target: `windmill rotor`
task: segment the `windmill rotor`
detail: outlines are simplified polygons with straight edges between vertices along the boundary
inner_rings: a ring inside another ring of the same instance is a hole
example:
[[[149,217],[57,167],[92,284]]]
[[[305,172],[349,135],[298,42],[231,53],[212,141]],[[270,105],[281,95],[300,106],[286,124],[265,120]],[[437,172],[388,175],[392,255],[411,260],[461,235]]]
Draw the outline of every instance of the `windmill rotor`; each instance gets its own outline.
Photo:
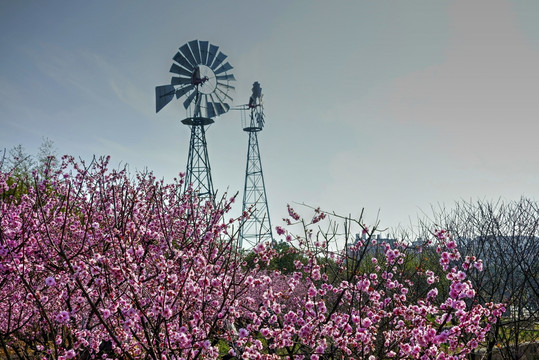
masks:
[[[227,56],[219,50],[219,47],[206,41],[193,40],[181,46],[173,57],[174,61],[169,71],[173,74],[170,85],[156,86],[156,112],[158,112],[175,97],[183,100],[183,106],[192,118],[214,118],[227,112],[231,108],[228,103],[232,101],[231,93],[236,89],[230,83],[236,80],[234,76],[230,71],[234,68],[226,61]]]

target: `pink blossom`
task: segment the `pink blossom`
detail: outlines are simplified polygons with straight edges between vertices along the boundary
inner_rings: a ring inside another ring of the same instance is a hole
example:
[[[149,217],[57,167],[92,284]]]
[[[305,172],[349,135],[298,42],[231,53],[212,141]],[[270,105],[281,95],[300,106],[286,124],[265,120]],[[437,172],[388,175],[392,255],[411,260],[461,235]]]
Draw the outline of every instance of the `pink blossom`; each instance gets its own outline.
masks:
[[[483,269],[483,264],[481,260],[474,262],[474,266],[478,271],[482,271]]]
[[[56,321],[60,323],[64,323],[68,322],[70,318],[69,314],[70,313],[66,311],[62,311],[58,313],[56,317]]]
[[[432,298],[432,299],[436,298],[436,297],[438,294],[438,289],[436,288],[434,288],[430,290],[429,291],[427,294],[427,298]]]
[[[105,308],[105,309],[100,310],[102,311],[103,318],[105,319],[109,318],[112,314],[110,310]]]
[[[262,243],[258,243],[253,249],[254,252],[258,254],[262,253],[265,249],[265,245]]]
[[[249,335],[249,331],[244,328],[241,328],[238,332],[239,339],[240,338],[244,338],[248,336]]]
[[[289,205],[287,205],[288,212],[290,217],[294,219],[296,221],[298,221],[300,218],[299,214],[296,213],[293,208]]]
[[[169,307],[165,307],[162,312],[162,316],[166,319],[169,319],[172,315],[172,311]]]
[[[266,327],[260,330],[261,335],[267,338],[268,337],[270,336],[270,330]]]

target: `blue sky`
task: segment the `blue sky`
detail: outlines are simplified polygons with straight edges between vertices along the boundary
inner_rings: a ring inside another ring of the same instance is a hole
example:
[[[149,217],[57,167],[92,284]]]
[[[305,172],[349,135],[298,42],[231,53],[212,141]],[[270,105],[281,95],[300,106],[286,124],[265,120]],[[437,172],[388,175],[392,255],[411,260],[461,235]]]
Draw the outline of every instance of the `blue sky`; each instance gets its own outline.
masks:
[[[179,122],[186,115],[179,100],[155,114],[154,87],[169,83],[172,58],[178,47],[195,38],[219,45],[234,68],[235,81],[234,105],[247,103],[253,81],[260,81],[264,95],[266,123],[259,140],[273,226],[280,224],[288,203],[304,203],[342,214],[359,215],[363,207],[367,224],[379,217],[382,227],[406,226],[430,213],[430,206],[450,206],[457,200],[538,198],[539,194],[538,124],[539,114],[539,2],[494,0],[460,1],[197,1],[0,1],[0,149],[22,144],[32,154],[45,137],[53,141],[59,154],[69,154],[88,159],[93,155],[111,155],[114,164],[127,163],[132,170],[146,168],[169,180],[186,168],[189,130]],[[206,133],[215,188],[237,192],[243,188],[248,135],[242,131],[239,112],[230,112],[218,118]]]

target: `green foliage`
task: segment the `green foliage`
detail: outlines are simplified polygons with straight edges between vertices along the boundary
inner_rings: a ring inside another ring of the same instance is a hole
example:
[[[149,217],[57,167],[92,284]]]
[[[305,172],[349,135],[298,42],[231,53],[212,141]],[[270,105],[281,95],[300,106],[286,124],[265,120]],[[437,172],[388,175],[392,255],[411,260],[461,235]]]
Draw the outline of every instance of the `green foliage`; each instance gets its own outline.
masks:
[[[29,189],[34,186],[35,182],[46,179],[54,174],[54,171],[58,169],[57,158],[53,143],[50,139],[44,138],[36,156],[29,154],[21,143],[8,151],[5,150],[0,163],[0,171],[11,174],[7,181],[8,189],[0,194],[0,198],[4,202],[18,201],[25,194],[27,194]]]
[[[270,263],[267,270],[279,270],[285,274],[292,273],[295,269],[294,261],[298,260],[303,263],[307,263],[307,259],[293,248],[287,243],[282,240],[274,245],[274,249],[278,254]]]
[[[16,176],[12,176],[11,178],[7,179],[7,185],[10,187],[6,190],[0,192],[0,200],[5,203],[12,203],[14,200],[16,204],[20,200],[23,195],[28,193],[29,188],[31,187],[29,178],[25,181],[18,180]]]
[[[276,253],[276,257],[272,258],[269,264],[258,263],[258,264],[262,270],[278,270],[285,274],[289,274],[295,271],[294,261],[298,260],[306,264],[307,259],[299,253],[296,249],[292,247],[286,242],[281,241],[273,243],[273,249]],[[254,268],[257,257],[256,253],[251,250],[244,255],[245,267],[249,269]]]
[[[14,147],[7,152],[4,149],[4,153],[0,162],[0,171],[7,172],[11,172],[13,177],[14,177],[18,180],[27,180],[32,179],[35,172],[39,178],[45,178],[58,167],[58,157],[53,142],[47,138],[43,138],[43,142],[40,146],[36,155],[32,155],[27,152],[23,145],[20,144]]]

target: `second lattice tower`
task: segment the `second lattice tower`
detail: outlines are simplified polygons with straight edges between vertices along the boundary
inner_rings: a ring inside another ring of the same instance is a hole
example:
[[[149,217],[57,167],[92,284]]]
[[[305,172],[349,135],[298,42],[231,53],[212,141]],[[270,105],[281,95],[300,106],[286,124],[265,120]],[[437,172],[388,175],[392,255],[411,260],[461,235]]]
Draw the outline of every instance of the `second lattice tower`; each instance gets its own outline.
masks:
[[[252,247],[261,242],[268,242],[273,243],[272,230],[262,167],[257,134],[263,129],[265,122],[262,103],[262,90],[259,83],[255,82],[253,85],[252,92],[249,102],[244,108],[248,113],[249,120],[244,121],[243,130],[249,134],[249,137],[245,178],[242,214],[249,214],[247,218],[242,223],[239,246],[242,247]],[[244,117],[246,112],[242,112]]]

